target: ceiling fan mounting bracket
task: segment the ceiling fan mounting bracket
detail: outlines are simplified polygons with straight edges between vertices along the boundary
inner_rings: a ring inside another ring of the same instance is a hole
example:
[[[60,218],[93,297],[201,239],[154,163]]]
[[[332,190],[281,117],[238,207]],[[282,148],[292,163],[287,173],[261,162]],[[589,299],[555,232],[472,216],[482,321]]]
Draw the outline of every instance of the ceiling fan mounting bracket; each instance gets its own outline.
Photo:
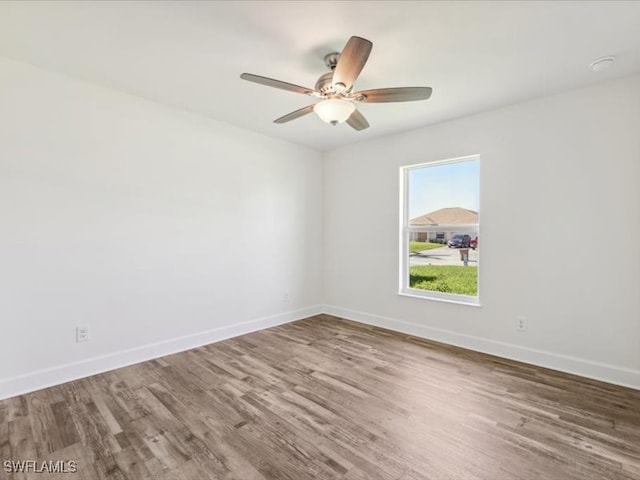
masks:
[[[325,54],[324,61],[326,66],[332,71],[335,69],[337,64],[340,57],[340,53],[336,52],[333,52],[326,55]]]

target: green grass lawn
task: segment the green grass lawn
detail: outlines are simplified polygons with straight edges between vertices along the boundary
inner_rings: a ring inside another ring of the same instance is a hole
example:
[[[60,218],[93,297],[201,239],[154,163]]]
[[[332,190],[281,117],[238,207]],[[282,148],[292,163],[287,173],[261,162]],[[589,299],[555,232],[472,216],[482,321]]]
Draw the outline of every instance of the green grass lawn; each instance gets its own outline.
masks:
[[[409,241],[409,252],[418,252],[432,249],[437,248],[444,246],[443,244],[427,242]]]
[[[477,266],[466,266],[444,265],[440,266],[426,265],[410,266],[410,280],[409,284],[411,288],[448,293],[468,295],[474,296],[477,295]]]

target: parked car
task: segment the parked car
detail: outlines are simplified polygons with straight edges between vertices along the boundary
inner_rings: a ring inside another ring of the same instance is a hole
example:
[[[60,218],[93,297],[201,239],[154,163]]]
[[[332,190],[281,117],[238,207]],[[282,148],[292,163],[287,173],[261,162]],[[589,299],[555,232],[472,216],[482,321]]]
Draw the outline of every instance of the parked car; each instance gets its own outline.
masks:
[[[466,234],[454,234],[448,242],[447,244],[449,248],[469,248],[471,240],[470,236]]]
[[[470,248],[474,250],[478,247],[478,238],[476,235],[476,237],[470,240]]]

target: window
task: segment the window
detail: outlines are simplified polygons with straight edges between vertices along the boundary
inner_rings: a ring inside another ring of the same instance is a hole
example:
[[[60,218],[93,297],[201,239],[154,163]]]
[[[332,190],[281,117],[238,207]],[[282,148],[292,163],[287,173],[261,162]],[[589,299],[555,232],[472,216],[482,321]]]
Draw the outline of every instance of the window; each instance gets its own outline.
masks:
[[[426,164],[401,167],[402,209],[401,215],[400,270],[400,294],[479,305],[479,288],[478,275],[480,256],[479,217],[479,155]]]

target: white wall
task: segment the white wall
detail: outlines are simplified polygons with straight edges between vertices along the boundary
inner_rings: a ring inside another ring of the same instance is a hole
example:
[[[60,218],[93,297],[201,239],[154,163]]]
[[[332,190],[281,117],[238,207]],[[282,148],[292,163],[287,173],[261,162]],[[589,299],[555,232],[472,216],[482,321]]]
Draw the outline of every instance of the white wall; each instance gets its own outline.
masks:
[[[322,157],[318,152],[31,67],[0,58],[0,320],[2,344],[0,348],[0,398],[105,369],[315,313],[322,301]],[[87,343],[75,343],[75,325],[89,323],[94,337]]]
[[[635,77],[533,101],[335,150],[325,156],[325,295],[329,311],[350,318],[473,348],[640,388],[640,77]],[[469,155],[481,154],[481,308],[398,296],[399,166]],[[516,315],[528,316],[528,332],[515,332]]]

